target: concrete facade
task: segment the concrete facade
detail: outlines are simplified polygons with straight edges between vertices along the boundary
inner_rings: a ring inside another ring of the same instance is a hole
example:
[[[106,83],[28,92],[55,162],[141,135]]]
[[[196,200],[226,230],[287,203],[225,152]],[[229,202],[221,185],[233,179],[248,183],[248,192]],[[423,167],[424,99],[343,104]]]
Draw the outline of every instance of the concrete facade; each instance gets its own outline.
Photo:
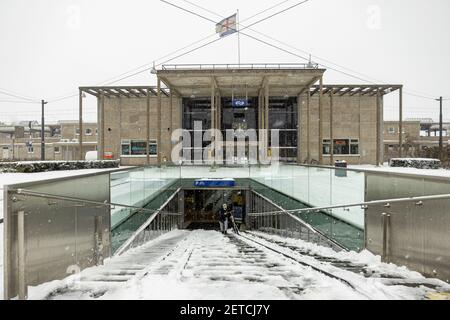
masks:
[[[298,124],[297,163],[334,164],[334,160],[344,160],[351,164],[375,164],[382,163],[384,157],[383,136],[383,96],[399,89],[402,85],[323,85],[323,69],[300,69],[269,69],[265,67],[258,69],[234,69],[227,66],[226,69],[164,68],[157,72],[158,87],[80,87],[80,96],[85,92],[98,98],[99,129],[99,159],[108,155],[115,159],[120,159],[122,165],[157,165],[159,156],[161,162],[171,161],[171,154],[174,143],[170,140],[174,130],[183,129],[183,98],[200,98],[211,99],[211,122],[213,128],[221,128],[221,98],[232,97],[235,93],[235,85],[248,96],[257,100],[259,117],[257,127],[261,129],[269,128],[270,97],[295,97],[297,101]],[[131,141],[141,143],[139,155],[122,154],[122,142],[126,145]],[[147,139],[152,143],[157,142],[157,152],[142,153]],[[266,147],[268,142],[262,141]]]

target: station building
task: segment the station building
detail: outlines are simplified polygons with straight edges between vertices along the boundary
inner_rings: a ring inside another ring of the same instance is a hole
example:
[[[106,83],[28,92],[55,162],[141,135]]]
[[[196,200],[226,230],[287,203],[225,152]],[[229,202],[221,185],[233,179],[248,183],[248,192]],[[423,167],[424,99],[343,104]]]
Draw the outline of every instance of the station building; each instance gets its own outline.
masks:
[[[202,133],[211,128],[221,130],[224,134],[227,129],[258,129],[279,130],[279,146],[272,146],[268,138],[258,137],[269,155],[276,147],[281,161],[298,163],[333,164],[335,160],[344,160],[351,164],[380,164],[384,158],[383,131],[383,98],[387,94],[400,90],[399,112],[402,124],[402,85],[346,84],[324,84],[323,79],[326,70],[310,63],[287,65],[165,65],[153,72],[157,78],[156,86],[79,87],[80,114],[79,126],[83,131],[83,96],[89,94],[98,98],[98,147],[100,159],[112,158],[121,160],[122,165],[154,165],[171,161],[172,148],[179,142],[172,139],[172,133],[179,128],[191,133],[192,139],[198,130],[194,125],[196,121],[202,124]],[[204,143],[199,150],[189,146],[192,152],[203,152],[209,143]],[[403,141],[400,132],[399,141]],[[80,152],[80,159],[85,156]],[[83,143],[82,136],[79,143]]]

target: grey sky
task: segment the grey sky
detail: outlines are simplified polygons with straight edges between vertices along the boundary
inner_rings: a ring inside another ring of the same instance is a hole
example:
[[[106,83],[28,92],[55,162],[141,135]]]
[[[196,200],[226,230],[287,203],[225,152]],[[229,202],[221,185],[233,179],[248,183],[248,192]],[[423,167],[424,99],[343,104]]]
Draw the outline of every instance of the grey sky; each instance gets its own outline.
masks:
[[[50,100],[76,92],[78,86],[99,84],[106,80],[152,61],[173,51],[214,33],[214,24],[154,0],[0,0],[0,88],[37,98]],[[431,96],[443,95],[450,98],[450,36],[450,0],[311,0],[305,4],[253,27],[258,31],[343,66],[385,83],[404,84],[406,91]],[[208,47],[170,63],[237,63],[237,37],[233,35]],[[229,16],[239,7],[242,20],[283,0],[235,1],[190,0],[213,11]],[[242,62],[254,63],[263,62],[305,62],[300,59],[242,36]],[[40,118],[40,105],[0,102],[0,121]],[[432,117],[438,119],[438,102],[405,94],[405,117]],[[47,105],[48,120],[76,119],[78,103],[77,97]],[[362,83],[358,80],[328,69],[325,83]],[[385,102],[385,119],[397,119],[398,96],[393,94]],[[147,72],[118,83],[142,85],[156,84],[151,75]],[[86,119],[96,120],[95,99],[87,99]],[[446,101],[444,118],[450,119],[450,101]],[[182,0],[170,0],[182,6],[197,10]],[[291,0],[272,13],[299,1]],[[15,100],[10,97],[0,94],[0,100]],[[200,12],[215,20],[220,19],[207,12]],[[255,34],[259,38],[272,42],[266,38]],[[255,21],[267,14],[246,22]]]

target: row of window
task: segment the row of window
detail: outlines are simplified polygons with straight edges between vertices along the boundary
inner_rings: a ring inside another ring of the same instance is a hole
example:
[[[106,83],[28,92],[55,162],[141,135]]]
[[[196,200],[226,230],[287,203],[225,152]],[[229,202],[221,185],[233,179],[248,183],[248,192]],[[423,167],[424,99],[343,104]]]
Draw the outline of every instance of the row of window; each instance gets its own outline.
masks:
[[[121,140],[121,152],[122,156],[147,156],[147,144],[145,140]],[[158,155],[158,145],[156,140],[149,140],[148,143],[149,155],[153,157]]]
[[[359,155],[359,140],[357,139],[333,139],[333,154],[336,155]],[[330,155],[331,153],[331,140],[329,139],[324,139],[323,142],[323,154],[326,155]]]

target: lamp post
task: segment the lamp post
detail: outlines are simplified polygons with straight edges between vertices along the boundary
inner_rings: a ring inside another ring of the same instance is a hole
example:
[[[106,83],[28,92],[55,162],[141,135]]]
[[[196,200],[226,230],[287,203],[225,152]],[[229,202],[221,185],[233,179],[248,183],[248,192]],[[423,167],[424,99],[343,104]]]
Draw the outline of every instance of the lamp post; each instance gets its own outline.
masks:
[[[440,107],[439,126],[439,155],[441,162],[443,159],[443,98],[442,96],[438,99],[435,100],[440,102]]]
[[[45,106],[48,102],[41,100],[42,107],[41,120],[41,161],[45,161],[45,114],[44,112]]]

